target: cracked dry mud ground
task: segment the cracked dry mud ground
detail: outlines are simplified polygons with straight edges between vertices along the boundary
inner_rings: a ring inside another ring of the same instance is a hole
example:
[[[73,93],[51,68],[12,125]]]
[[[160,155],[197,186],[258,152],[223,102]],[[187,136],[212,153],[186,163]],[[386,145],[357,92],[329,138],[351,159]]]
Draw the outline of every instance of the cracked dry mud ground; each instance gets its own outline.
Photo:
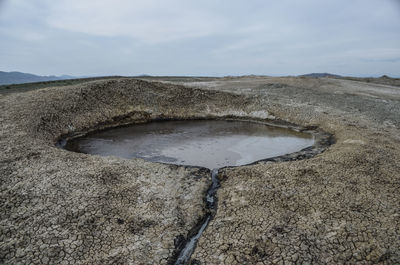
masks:
[[[162,83],[130,79],[103,80],[69,87],[48,88],[24,93],[15,93],[1,97],[0,166],[1,179],[0,262],[8,264],[164,264],[171,262],[176,244],[195,226],[205,213],[203,198],[210,182],[208,170],[146,162],[140,159],[126,160],[114,157],[101,157],[74,153],[56,148],[54,144],[60,136],[117,125],[167,118],[187,119],[232,116],[266,120],[282,119],[304,126],[316,126],[335,135],[336,143],[323,153],[309,159],[289,162],[261,162],[254,165],[219,170],[221,187],[218,191],[218,211],[201,238],[192,257],[192,264],[258,264],[323,263],[400,264],[400,88],[390,86],[335,79],[245,77],[204,80],[166,80]]]

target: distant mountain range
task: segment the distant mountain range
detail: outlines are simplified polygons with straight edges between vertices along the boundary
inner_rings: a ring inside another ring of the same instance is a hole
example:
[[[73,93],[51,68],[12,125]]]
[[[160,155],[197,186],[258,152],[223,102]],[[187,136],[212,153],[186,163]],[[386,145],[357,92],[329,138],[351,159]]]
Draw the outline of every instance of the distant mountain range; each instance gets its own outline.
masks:
[[[71,79],[81,78],[83,77],[78,77],[66,75],[58,76],[41,76],[27,73],[17,72],[16,71],[12,72],[8,72],[0,71],[0,85],[16,84],[29,83],[38,82],[51,81]],[[316,78],[323,77],[340,77],[342,76],[328,73],[308,73],[310,74],[299,75],[305,77],[312,77]],[[145,77],[149,75],[143,75],[139,77]]]
[[[76,77],[67,75],[57,76],[41,76],[27,73],[17,72],[6,72],[0,71],[0,85],[14,84],[29,83],[34,82],[53,81],[58,80],[73,79],[78,77]]]
[[[301,75],[299,76],[308,77],[312,77],[316,78],[323,77],[340,77],[342,76],[328,73],[310,73],[308,74]]]

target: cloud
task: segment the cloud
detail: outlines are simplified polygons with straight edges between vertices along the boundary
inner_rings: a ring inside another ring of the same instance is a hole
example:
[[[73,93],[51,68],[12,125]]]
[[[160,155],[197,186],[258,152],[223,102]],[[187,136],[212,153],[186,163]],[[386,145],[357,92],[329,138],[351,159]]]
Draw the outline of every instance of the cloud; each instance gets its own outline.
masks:
[[[104,0],[62,0],[58,1],[48,1],[50,11],[46,21],[50,27],[76,32],[85,33],[91,35],[112,37],[121,36],[131,37],[147,43],[160,43],[189,38],[202,37],[212,35],[223,29],[226,23],[224,19],[215,14],[204,10],[198,5],[188,4],[188,1],[178,0],[165,1],[161,0],[132,1],[128,0],[116,0],[112,1]]]
[[[385,74],[398,75],[400,52],[400,6],[398,0],[355,0],[351,1],[339,0],[324,1],[316,0],[283,0],[279,1],[259,0],[246,1],[240,0],[145,0],[56,0],[17,0],[0,1],[0,69],[22,70],[44,74],[106,75],[111,74],[174,74],[203,75],[216,73],[220,75],[239,74],[290,74],[331,71],[344,74],[375,75]]]
[[[376,63],[377,62],[381,62],[385,63],[387,62],[392,63],[396,63],[400,62],[400,57],[396,57],[398,58],[389,58],[373,59],[363,59],[363,61],[368,62]]]

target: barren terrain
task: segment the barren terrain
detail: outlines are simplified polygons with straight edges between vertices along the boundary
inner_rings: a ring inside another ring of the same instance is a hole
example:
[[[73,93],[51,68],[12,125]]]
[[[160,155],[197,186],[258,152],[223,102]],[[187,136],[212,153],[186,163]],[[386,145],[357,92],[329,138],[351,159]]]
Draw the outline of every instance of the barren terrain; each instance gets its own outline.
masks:
[[[237,78],[148,78],[143,80],[124,78],[100,80],[68,86],[50,87],[24,92],[13,91],[0,96],[0,149],[1,208],[0,227],[0,262],[10,264],[166,264],[174,262],[179,248],[200,222],[206,211],[203,199],[211,180],[208,169],[147,162],[143,160],[94,156],[71,152],[55,147],[60,137],[71,137],[93,130],[160,119],[238,118],[285,124],[289,122],[304,128],[318,129],[333,135],[336,142],[324,151],[290,161],[265,161],[246,166],[220,169],[219,176],[222,185],[218,191],[217,212],[200,239],[192,258],[192,264],[336,264],[340,263],[381,264],[400,264],[400,88],[392,85],[344,79],[293,77],[264,77],[250,76]]]

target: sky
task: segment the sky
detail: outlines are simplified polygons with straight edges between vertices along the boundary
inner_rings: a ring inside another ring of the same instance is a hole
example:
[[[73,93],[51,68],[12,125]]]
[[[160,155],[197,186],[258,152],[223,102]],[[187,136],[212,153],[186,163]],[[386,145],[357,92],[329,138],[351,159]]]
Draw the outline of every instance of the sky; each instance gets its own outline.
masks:
[[[316,72],[326,72],[343,75],[362,76],[377,76],[386,75],[400,77],[400,0],[246,0],[79,0],[0,0],[0,71],[18,71],[44,75],[72,75],[76,76],[109,75],[176,75],[215,76],[255,74],[260,75],[295,75]]]

